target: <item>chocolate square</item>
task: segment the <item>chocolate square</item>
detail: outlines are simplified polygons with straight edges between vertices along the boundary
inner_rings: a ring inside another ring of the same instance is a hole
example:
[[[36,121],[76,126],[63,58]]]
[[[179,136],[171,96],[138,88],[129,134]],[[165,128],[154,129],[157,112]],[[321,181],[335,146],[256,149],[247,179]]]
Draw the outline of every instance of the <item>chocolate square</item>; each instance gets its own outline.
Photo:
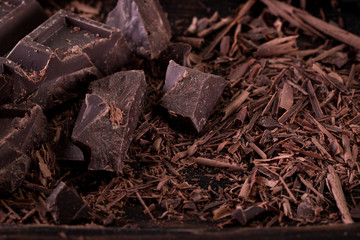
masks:
[[[110,26],[85,18],[83,18],[75,14],[60,10],[19,42],[13,50],[9,54],[7,58],[17,63],[28,72],[36,74],[41,79],[51,79],[78,71],[85,68],[96,66],[102,74],[106,75],[114,72],[129,63],[131,59],[131,52],[126,43],[123,34],[118,30]]]
[[[44,11],[41,7],[36,0],[6,0],[4,1],[0,1],[0,56],[2,56],[11,50],[20,39],[30,32],[47,19],[47,17]]]

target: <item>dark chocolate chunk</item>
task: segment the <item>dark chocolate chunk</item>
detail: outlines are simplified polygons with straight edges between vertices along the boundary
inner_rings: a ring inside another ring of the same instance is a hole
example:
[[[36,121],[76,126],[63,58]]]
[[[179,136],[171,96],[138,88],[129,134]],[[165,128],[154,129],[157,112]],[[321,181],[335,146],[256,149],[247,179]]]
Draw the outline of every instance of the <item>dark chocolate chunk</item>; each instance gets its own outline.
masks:
[[[24,71],[17,66],[11,61],[7,59],[0,57],[0,105],[5,103],[9,103],[13,102],[18,99],[25,97],[28,92],[34,91],[36,88],[36,81],[30,81],[30,79]]]
[[[46,14],[36,0],[8,0],[4,1],[0,1],[0,56],[2,56],[11,50],[20,39],[30,32],[47,19]]]
[[[78,193],[74,189],[67,186],[64,182],[60,182],[47,199],[46,204],[47,202],[47,209],[51,214],[54,220],[58,224],[68,224],[72,222],[80,220],[89,218],[91,209],[89,207],[81,198]]]
[[[258,206],[252,206],[244,210],[242,209],[237,209],[233,210],[232,215],[233,217],[239,221],[242,225],[246,225],[249,221],[251,221],[260,215],[267,211],[265,208]]]
[[[272,129],[271,130],[282,126],[277,122],[277,121],[270,117],[264,116],[265,117],[261,117],[258,121],[258,124],[263,127],[268,129]]]
[[[1,143],[0,146],[0,195],[6,195],[10,194],[16,190],[22,183],[25,177],[29,170],[31,159],[25,154],[14,148],[7,143]]]
[[[30,164],[30,160],[29,156],[34,147],[35,147],[47,139],[47,121],[41,109],[38,105],[33,105],[29,106],[25,105],[8,104],[0,106],[0,194],[8,194],[16,190],[21,184],[25,176],[29,169]]]
[[[171,32],[170,25],[164,12],[158,0],[119,0],[116,7],[108,14],[106,22],[107,24],[121,29],[125,37],[127,42],[133,51],[142,56],[149,59],[155,59],[167,46],[171,37]]]
[[[166,49],[160,54],[157,62],[163,72],[165,72],[170,60],[172,60],[179,64],[183,66],[187,65],[187,64],[189,60],[189,56],[192,48],[190,44],[184,43],[170,43]]]
[[[70,141],[66,139],[62,141],[60,147],[56,153],[56,160],[59,161],[84,161],[84,155],[81,149],[74,144]]]
[[[180,125],[189,130],[198,132],[202,129],[221,95],[227,83],[222,77],[205,73],[195,70],[180,66],[173,61],[170,61],[166,74],[165,84],[163,89],[164,95],[160,101],[160,105],[168,111],[170,117],[175,120],[176,124]]]
[[[41,106],[44,110],[48,110],[65,102],[69,100],[78,97],[82,93],[84,93],[87,87],[89,82],[98,79],[102,76],[100,72],[94,67],[88,67],[69,74],[64,75],[57,78],[47,80],[42,83],[37,90],[30,95],[26,99]]]
[[[54,142],[55,156],[57,161],[62,161],[81,162],[85,161],[84,155],[81,149],[73,143],[71,141],[71,133],[75,123],[75,121],[72,116],[73,111],[69,110],[71,111],[67,111],[60,113],[68,117],[61,121],[57,121],[56,127],[58,132]]]
[[[131,52],[120,30],[89,19],[83,18],[75,14],[60,10],[19,42],[13,50],[9,54],[7,58],[17,63],[28,72],[32,73],[42,80],[55,78],[79,71],[79,70],[96,66],[100,72],[106,75],[114,72],[129,63],[131,59]]]
[[[141,71],[126,71],[119,72],[105,78],[92,82],[89,88],[89,94],[87,94],[75,124],[72,135],[72,140],[84,151],[90,155],[90,162],[88,168],[91,170],[99,170],[114,171],[118,173],[122,172],[123,162],[131,141],[133,132],[135,129],[139,118],[146,88],[145,74]]]

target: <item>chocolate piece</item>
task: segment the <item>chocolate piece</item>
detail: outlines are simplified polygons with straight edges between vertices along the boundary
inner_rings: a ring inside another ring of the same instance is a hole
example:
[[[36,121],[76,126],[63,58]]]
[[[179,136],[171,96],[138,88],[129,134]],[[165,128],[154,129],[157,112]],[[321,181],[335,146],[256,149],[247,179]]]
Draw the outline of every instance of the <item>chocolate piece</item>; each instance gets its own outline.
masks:
[[[29,92],[33,91],[36,87],[36,83],[30,80],[26,73],[15,64],[11,61],[4,58],[0,57],[0,104],[9,103],[13,102],[17,99],[24,97]]]
[[[222,77],[205,73],[195,70],[180,66],[173,61],[170,61],[166,74],[165,84],[163,90],[165,94],[160,101],[160,105],[168,111],[170,117],[174,119],[177,124],[192,131],[200,132],[214,108],[227,83]]]
[[[84,155],[81,149],[70,141],[71,137],[71,133],[75,123],[75,120],[71,117],[69,119],[69,117],[60,122],[58,122],[57,126],[60,130],[58,139],[54,142],[55,148],[55,152],[56,160],[59,161],[66,161],[81,162],[85,161]],[[63,113],[65,116],[72,116],[73,112],[74,111],[72,111]]]
[[[31,161],[30,157],[14,148],[7,143],[2,143],[0,146],[0,195],[6,195],[10,194],[16,190],[22,183],[25,177],[29,170]]]
[[[53,218],[57,224],[68,224],[75,221],[88,218],[91,215],[89,214],[91,210],[88,205],[84,202],[75,190],[75,189],[68,187],[64,182],[60,182],[47,199],[46,204],[47,202],[47,209],[51,214]]]
[[[72,73],[73,73],[85,68],[90,68],[95,65],[103,74],[109,74],[119,69],[130,62],[131,52],[126,43],[122,33],[114,28],[89,19],[83,18],[75,14],[60,10],[19,42],[13,50],[9,53],[8,58],[19,64],[22,68],[40,78],[40,83],[47,79],[52,79]]]
[[[88,168],[91,170],[100,170],[113,171],[120,173],[122,169],[124,159],[132,138],[132,134],[136,127],[140,114],[146,88],[146,83],[143,71],[126,71],[119,72],[105,78],[92,82],[89,88],[89,92],[86,96],[73,130],[72,139],[77,145],[90,155],[90,162]]]
[[[34,29],[40,24],[47,19],[46,14],[36,0],[7,0],[5,1],[0,1],[0,56],[2,56],[11,50],[18,41]]]
[[[41,109],[38,105],[24,105],[8,104],[0,106],[0,194],[8,194],[16,190],[21,184],[25,176],[29,169],[30,164],[30,160],[29,156],[34,147],[47,139],[47,121]]]
[[[172,60],[181,65],[184,66],[188,63],[189,59],[189,56],[192,48],[190,44],[184,43],[170,43],[166,49],[160,54],[157,62],[160,67],[162,72],[165,72],[170,60]]]
[[[171,37],[171,32],[170,25],[162,8],[158,0],[119,0],[115,8],[108,14],[106,24],[119,28],[123,32],[127,42],[132,50],[145,58],[152,59],[156,58],[167,46]]]
[[[60,146],[60,147],[56,153],[56,160],[59,161],[84,161],[84,156],[82,150],[70,141],[66,139],[67,140],[63,140]]]
[[[87,67],[71,73],[57,78],[49,79],[43,82],[36,91],[31,94],[26,100],[28,100],[41,106],[43,110],[47,110],[59,105],[69,100],[77,97],[87,89],[88,83],[94,80],[101,78],[101,73],[94,67]]]
[[[265,208],[257,206],[252,206],[244,210],[242,209],[237,209],[233,210],[232,214],[233,218],[237,219],[238,220],[240,224],[245,225],[250,221],[251,221],[257,217],[267,211]]]

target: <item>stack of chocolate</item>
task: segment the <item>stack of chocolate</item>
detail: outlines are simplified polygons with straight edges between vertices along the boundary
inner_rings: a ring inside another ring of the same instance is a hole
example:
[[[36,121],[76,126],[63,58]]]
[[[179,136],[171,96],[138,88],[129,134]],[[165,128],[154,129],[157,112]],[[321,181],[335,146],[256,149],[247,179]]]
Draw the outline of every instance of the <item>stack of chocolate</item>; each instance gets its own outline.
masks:
[[[191,49],[189,45],[181,43],[170,44],[171,30],[166,16],[157,0],[142,1],[138,0],[119,0],[115,8],[108,15],[106,25],[62,10],[45,21],[46,15],[37,2],[32,0],[18,1],[0,1],[0,37],[2,44],[0,50],[1,55],[7,57],[0,57],[1,70],[0,81],[0,195],[10,194],[18,188],[31,168],[31,153],[42,144],[51,142],[50,136],[54,135],[48,125],[46,115],[68,105],[74,99],[82,99],[82,106],[77,116],[72,116],[76,121],[65,126],[54,146],[58,160],[89,161],[88,169],[122,173],[123,162],[141,113],[146,94],[146,76],[141,69],[134,70],[134,62],[143,59],[161,64],[160,69],[167,69],[162,98],[158,104],[165,109],[173,124],[181,126],[196,133],[201,131],[217,102],[227,82],[221,77],[193,70],[183,66]],[[82,199],[62,182],[48,198],[48,208],[57,223],[67,223],[87,215],[89,208],[81,203]],[[62,212],[58,200],[74,195],[72,203],[73,212]]]

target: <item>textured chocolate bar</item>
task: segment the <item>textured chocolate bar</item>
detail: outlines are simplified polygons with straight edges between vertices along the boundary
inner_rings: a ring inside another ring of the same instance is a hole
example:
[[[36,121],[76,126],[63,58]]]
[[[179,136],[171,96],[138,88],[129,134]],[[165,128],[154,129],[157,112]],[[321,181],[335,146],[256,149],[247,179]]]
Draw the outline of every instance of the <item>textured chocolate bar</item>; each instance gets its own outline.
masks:
[[[91,20],[79,17],[78,15],[66,12],[61,10],[20,41],[14,49],[9,53],[8,58],[21,66],[27,73],[29,79],[31,79],[32,86],[25,91],[29,97],[25,99],[40,105],[45,110],[49,109],[79,95],[79,90],[86,88],[88,83],[93,80],[101,78],[102,74],[109,74],[126,65],[131,59],[132,54],[126,43],[122,34],[119,30]]]
[[[41,109],[38,105],[25,105],[8,104],[0,106],[0,187],[0,194],[8,194],[16,190],[21,184],[25,176],[29,169],[30,161],[29,155],[35,146],[46,140],[47,136],[47,121]]]
[[[166,74],[165,84],[163,89],[164,95],[160,101],[160,105],[166,109],[169,115],[176,125],[178,125],[184,129],[192,131],[200,132],[214,108],[226,85],[227,85],[227,81],[223,77],[205,73],[178,65],[174,61],[170,61]]]
[[[89,214],[91,210],[87,204],[82,200],[78,193],[74,189],[67,186],[64,182],[60,182],[56,188],[53,191],[46,201],[47,205],[47,209],[50,213],[57,224],[68,224],[75,221],[88,218],[91,215]]]
[[[171,37],[171,32],[170,25],[164,12],[158,0],[119,0],[115,8],[108,14],[106,22],[107,24],[121,29],[125,37],[127,42],[133,51],[140,55],[149,59],[155,59],[167,46]]]
[[[15,46],[17,42],[43,22],[47,19],[47,17],[44,11],[41,7],[36,0],[6,0],[0,2],[0,56],[2,56],[11,50]]]
[[[90,156],[90,162],[88,168],[91,170],[99,170],[114,171],[118,173],[122,172],[123,161],[130,144],[133,132],[137,125],[145,95],[146,85],[145,77],[143,71],[123,71],[90,83],[89,92],[86,96],[75,124],[72,135],[72,140],[85,152]]]
[[[75,14],[60,10],[19,42],[15,48],[9,53],[8,58],[19,64],[29,72],[36,72],[40,78],[56,78],[94,65],[105,75],[110,74],[129,63],[131,59],[131,52],[125,41],[123,34],[117,29],[89,19],[83,18]]]

